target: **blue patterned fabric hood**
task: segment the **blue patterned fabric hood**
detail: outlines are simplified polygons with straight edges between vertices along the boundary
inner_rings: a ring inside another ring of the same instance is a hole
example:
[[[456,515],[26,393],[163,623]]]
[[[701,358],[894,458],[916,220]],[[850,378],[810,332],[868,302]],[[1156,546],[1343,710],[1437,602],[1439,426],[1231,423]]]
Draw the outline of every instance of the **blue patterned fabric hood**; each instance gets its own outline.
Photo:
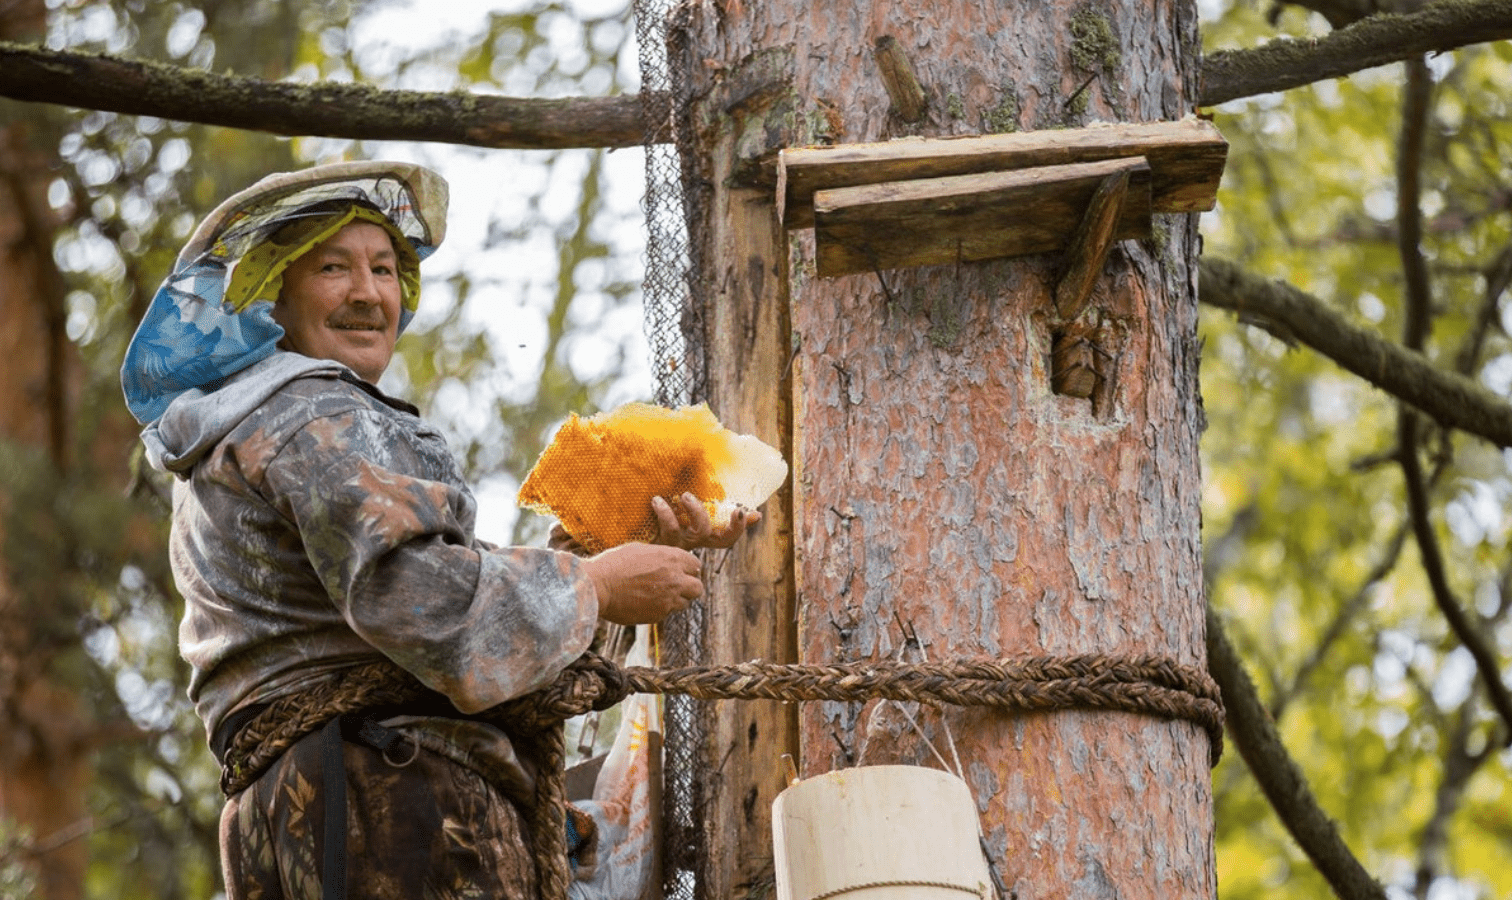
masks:
[[[177,397],[193,391],[197,397],[214,392],[231,376],[273,355],[284,331],[272,318],[272,301],[256,299],[239,312],[227,299],[227,289],[241,260],[281,228],[309,214],[310,208],[345,202],[367,205],[381,212],[421,259],[428,257],[444,239],[448,191],[442,176],[416,164],[381,161],[357,161],[332,164],[268,176],[220,205],[200,225],[180,253],[173,270],[156,293],[127,350],[120,375],[127,405],[140,423],[147,424],[160,418]],[[413,317],[413,309],[402,308],[398,330],[402,333]]]

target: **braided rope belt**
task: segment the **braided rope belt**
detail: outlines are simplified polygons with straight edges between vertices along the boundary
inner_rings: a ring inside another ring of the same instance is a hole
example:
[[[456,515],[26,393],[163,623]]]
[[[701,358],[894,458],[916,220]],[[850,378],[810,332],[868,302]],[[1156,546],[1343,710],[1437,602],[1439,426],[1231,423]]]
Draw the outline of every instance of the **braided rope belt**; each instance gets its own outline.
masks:
[[[1118,710],[1195,723],[1207,732],[1214,766],[1222,753],[1224,715],[1217,686],[1205,672],[1156,656],[1117,657],[1101,655],[909,664],[885,661],[827,665],[750,662],[726,666],[665,669],[620,666],[589,652],[564,670],[550,686],[469,717],[497,725],[538,768],[535,802],[526,813],[543,898],[565,898],[571,875],[565,852],[564,721],[593,709],[607,709],[633,693],[682,694],[701,699],[746,699],[863,701],[877,699],[986,707],[1019,712],[1077,709]],[[314,689],[273,702],[239,731],[226,751],[221,787],[229,797],[249,786],[289,747],[336,716],[405,703],[433,694],[408,672],[385,660],[354,667]]]

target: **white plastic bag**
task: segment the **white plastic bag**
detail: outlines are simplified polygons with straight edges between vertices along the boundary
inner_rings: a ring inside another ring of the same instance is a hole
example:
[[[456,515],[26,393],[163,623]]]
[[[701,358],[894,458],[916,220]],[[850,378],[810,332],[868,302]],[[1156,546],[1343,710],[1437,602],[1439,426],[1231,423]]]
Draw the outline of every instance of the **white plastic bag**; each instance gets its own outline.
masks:
[[[575,900],[647,900],[660,896],[660,873],[657,861],[660,839],[660,805],[661,697],[639,694],[627,698],[621,706],[622,716],[616,738],[597,777],[592,800],[574,804],[593,817],[600,831],[596,865],[586,871],[580,870],[568,893]],[[625,660],[627,665],[648,665],[649,626],[639,627],[636,642]]]

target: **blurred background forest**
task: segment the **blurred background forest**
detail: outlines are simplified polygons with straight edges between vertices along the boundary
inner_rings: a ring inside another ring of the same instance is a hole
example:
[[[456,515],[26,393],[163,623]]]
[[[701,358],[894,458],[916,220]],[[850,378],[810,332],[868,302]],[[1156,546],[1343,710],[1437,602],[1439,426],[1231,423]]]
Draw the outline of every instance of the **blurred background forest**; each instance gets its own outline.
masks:
[[[119,392],[118,365],[135,323],[195,221],[222,198],[270,171],[353,157],[410,159],[438,168],[453,184],[452,234],[427,267],[424,304],[384,382],[446,430],[484,505],[483,537],[502,542],[540,540],[544,524],[513,509],[517,483],[568,411],[589,412],[653,394],[640,316],[642,151],[516,151],[300,138],[0,100],[1,349],[7,368],[42,358],[49,376],[39,392],[5,391],[0,412],[0,897],[203,898],[217,893],[217,773],[185,695],[186,670],[174,649],[179,605],[166,567],[167,485],[144,466]],[[1295,760],[1349,847],[1394,898],[1512,897],[1512,725],[1494,710],[1473,656],[1447,625],[1438,603],[1454,600],[1508,679],[1512,619],[1512,457],[1486,439],[1400,418],[1398,401],[1299,343],[1273,321],[1206,306],[1202,309],[1206,574],[1211,607]],[[1204,257],[1290,284],[1369,333],[1420,348],[1435,367],[1474,378],[1504,401],[1512,392],[1512,164],[1512,45],[1501,41],[1207,109],[1232,146],[1217,209],[1203,218]],[[626,0],[563,2],[0,0],[0,37],[280,80],[543,97],[629,94],[639,89],[633,26]],[[1278,820],[1238,752],[1216,768],[1219,888],[1224,898],[1326,897],[1330,890]],[[1277,36],[1323,35],[1336,23],[1299,5],[1203,0],[1205,51],[1254,47]],[[1416,469],[1434,542],[1426,556],[1413,533],[1408,490]],[[34,325],[18,313],[20,293],[51,298]]]

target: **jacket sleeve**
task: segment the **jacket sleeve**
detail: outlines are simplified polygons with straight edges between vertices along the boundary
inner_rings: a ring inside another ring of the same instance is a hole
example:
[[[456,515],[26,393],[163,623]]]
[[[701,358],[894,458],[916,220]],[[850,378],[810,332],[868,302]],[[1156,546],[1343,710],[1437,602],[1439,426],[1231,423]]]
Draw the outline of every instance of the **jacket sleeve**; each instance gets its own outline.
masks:
[[[474,712],[543,686],[590,645],[599,605],[582,561],[565,552],[521,547],[494,548],[474,538],[475,505],[459,478],[439,478],[438,453],[446,454],[438,436],[411,430],[372,410],[358,410],[310,421],[278,453],[265,471],[264,490],[295,526],[313,570],[344,619],[360,637],[466,712]]]

